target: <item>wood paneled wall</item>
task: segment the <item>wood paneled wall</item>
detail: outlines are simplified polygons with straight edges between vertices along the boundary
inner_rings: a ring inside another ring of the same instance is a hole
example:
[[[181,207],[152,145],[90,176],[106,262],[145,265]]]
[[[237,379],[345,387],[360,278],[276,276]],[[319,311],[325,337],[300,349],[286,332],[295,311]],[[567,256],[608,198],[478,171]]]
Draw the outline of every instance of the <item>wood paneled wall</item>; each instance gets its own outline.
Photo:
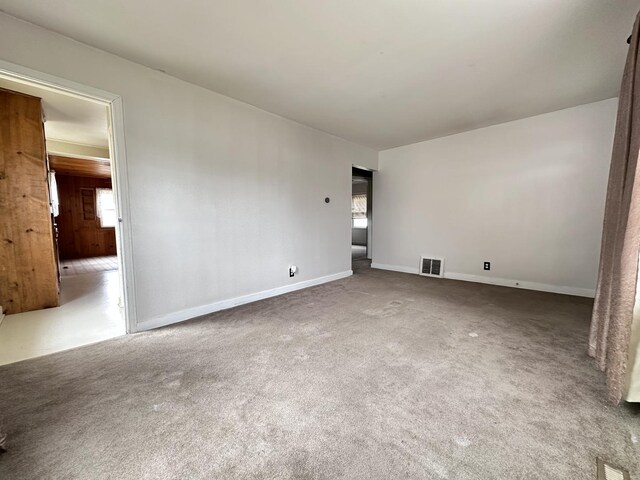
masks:
[[[59,216],[55,218],[58,229],[58,246],[61,259],[83,258],[116,254],[115,228],[102,228],[97,214],[91,215],[87,213],[92,207],[95,213],[96,188],[112,188],[111,179],[90,177],[61,175],[56,173],[59,201]]]
[[[73,158],[57,155],[49,155],[49,161],[50,169],[56,171],[57,174],[70,175],[74,175],[88,177],[111,178],[111,169],[110,160],[105,159],[101,160],[93,160],[78,158]]]
[[[50,211],[41,99],[0,89],[0,304],[8,314],[58,306],[57,262],[55,256],[51,215]]]

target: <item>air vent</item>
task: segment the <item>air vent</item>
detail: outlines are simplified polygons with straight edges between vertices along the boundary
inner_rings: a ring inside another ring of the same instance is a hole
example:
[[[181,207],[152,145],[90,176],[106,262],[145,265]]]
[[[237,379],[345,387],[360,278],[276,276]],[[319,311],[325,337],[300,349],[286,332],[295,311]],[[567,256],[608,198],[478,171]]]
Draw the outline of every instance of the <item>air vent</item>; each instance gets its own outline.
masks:
[[[419,275],[442,278],[443,278],[444,274],[444,259],[440,258],[435,258],[423,256],[421,258]]]
[[[614,466],[598,457],[597,460],[597,480],[630,480],[629,472],[619,467]]]

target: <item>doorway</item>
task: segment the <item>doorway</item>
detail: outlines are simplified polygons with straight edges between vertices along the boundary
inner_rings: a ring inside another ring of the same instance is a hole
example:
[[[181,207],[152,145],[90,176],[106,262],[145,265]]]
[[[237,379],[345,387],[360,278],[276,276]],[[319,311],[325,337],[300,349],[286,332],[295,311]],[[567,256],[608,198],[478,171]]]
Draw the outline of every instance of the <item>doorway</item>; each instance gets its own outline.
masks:
[[[2,288],[0,301],[5,313],[0,315],[0,365],[48,354],[108,339],[133,331],[133,287],[131,283],[129,233],[124,226],[127,210],[126,181],[122,138],[121,101],[119,97],[6,63],[0,61],[0,88],[7,92],[37,100],[42,112],[44,143],[42,163],[46,178],[34,175],[32,184],[42,182],[48,201],[47,217],[52,242],[38,246],[39,251],[51,249],[55,265],[54,275],[47,276],[47,289],[52,284],[57,285],[57,296],[42,306],[14,303],[15,293]],[[4,218],[11,222],[11,215]]]
[[[351,238],[352,270],[356,271],[363,268],[369,268],[371,263],[372,201],[372,184],[373,176],[371,171],[366,170],[355,167],[352,167],[352,233]]]

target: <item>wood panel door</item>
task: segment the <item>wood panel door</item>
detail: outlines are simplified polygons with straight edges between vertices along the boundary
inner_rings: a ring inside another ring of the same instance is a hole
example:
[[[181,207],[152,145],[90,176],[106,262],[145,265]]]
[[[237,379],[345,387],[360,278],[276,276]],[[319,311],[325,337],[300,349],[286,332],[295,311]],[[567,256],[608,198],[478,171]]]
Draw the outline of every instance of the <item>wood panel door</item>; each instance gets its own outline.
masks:
[[[58,306],[58,294],[57,267],[54,249],[54,243],[50,208],[41,102],[38,98],[0,89],[0,304],[9,314]]]

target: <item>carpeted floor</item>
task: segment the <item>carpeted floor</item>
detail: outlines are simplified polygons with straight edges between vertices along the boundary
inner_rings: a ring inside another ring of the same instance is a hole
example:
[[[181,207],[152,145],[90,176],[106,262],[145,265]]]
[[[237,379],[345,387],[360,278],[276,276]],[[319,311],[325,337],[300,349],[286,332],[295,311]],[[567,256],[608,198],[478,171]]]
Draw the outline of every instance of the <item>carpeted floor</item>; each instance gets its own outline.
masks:
[[[370,268],[371,264],[371,260],[367,258],[367,247],[364,246],[352,245],[352,269],[354,272],[358,271],[362,269],[366,269]]]
[[[0,457],[0,479],[186,479],[401,479],[595,479],[595,457],[599,455],[631,470],[634,480],[640,473],[640,409],[631,405],[616,407],[606,404],[603,378],[585,354],[591,302],[587,299],[364,269],[350,278],[222,312],[168,328],[125,337],[0,368],[0,412],[9,434],[9,451]]]

